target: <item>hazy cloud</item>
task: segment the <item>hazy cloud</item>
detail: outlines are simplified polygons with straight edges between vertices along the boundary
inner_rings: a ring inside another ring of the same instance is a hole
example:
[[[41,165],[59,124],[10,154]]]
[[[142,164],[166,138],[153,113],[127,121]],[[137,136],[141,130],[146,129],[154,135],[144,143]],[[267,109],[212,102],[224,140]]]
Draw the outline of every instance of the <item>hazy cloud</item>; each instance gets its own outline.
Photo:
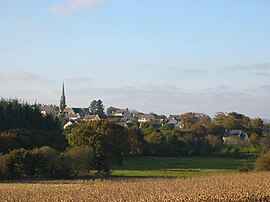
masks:
[[[266,77],[270,76],[270,73],[268,72],[255,72],[254,75],[261,77]]]
[[[259,63],[254,65],[253,64],[254,68],[261,70],[270,70],[270,62],[267,62],[263,63]]]
[[[201,68],[182,68],[168,67],[169,68],[167,69],[172,71],[181,73],[189,75],[199,74],[203,74],[207,72],[203,69]]]
[[[65,79],[66,81],[73,82],[77,82],[75,83],[80,82],[80,83],[83,82],[91,82],[92,80],[92,78],[88,77],[83,77],[77,76],[79,77],[73,77]]]
[[[270,92],[270,85],[263,85],[257,88],[260,90],[264,90]]]
[[[48,10],[54,14],[67,14],[75,12],[80,10],[83,9],[99,4],[103,2],[103,0],[67,0],[65,4],[52,6]]]
[[[239,65],[231,66],[229,67],[233,69],[244,70],[254,70],[265,71],[270,70],[270,62],[266,62],[262,63],[259,63],[247,65]]]
[[[1,81],[16,80],[35,80],[39,78],[38,76],[34,74],[24,70],[16,70],[12,71],[0,71],[0,77]]]
[[[73,100],[69,100],[71,105],[80,106],[88,106],[91,100],[96,99],[100,99],[104,101],[105,107],[113,106],[123,108],[130,108],[147,113],[152,111],[161,114],[169,115],[170,114],[179,114],[191,111],[196,112],[203,112],[212,116],[217,112],[221,111],[228,112],[234,111],[255,117],[259,116],[262,117],[268,117],[269,111],[267,107],[270,99],[265,99],[265,97],[258,94],[253,95],[249,93],[236,90],[228,86],[221,86],[211,89],[203,89],[190,92],[173,85],[142,85],[140,86],[125,86],[117,88],[108,87],[96,88],[82,88],[74,89],[68,93]]]

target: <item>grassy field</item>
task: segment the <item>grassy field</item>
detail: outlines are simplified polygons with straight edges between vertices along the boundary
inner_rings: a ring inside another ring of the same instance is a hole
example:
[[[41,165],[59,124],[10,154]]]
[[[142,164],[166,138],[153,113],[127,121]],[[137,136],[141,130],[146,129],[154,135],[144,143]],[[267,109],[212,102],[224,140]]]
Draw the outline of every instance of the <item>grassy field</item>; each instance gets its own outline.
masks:
[[[129,157],[124,160],[124,166],[117,166],[113,167],[112,176],[117,177],[182,177],[199,176],[213,174],[218,173],[237,172],[242,166],[243,168],[244,160],[235,159],[229,158],[201,157]],[[247,162],[247,166],[252,169],[254,162],[251,160]]]

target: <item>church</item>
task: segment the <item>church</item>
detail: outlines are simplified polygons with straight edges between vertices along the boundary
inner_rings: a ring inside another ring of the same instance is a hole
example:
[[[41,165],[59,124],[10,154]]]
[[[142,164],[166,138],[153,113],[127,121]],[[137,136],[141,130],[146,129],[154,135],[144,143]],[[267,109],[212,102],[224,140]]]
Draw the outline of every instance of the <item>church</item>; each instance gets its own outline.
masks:
[[[63,114],[67,117],[66,118],[73,120],[80,119],[84,119],[87,115],[91,115],[90,114],[89,108],[73,108],[75,107],[67,108],[65,93],[64,83],[63,82],[62,88],[62,92],[60,100],[59,111],[60,115],[61,113]]]

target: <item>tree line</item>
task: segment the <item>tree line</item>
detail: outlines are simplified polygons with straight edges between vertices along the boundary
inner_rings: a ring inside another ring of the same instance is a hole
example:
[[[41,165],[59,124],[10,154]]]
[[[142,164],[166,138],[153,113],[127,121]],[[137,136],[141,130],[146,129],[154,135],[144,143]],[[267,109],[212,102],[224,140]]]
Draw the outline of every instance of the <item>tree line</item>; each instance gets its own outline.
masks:
[[[252,119],[244,115],[235,112],[227,113],[217,113],[213,119],[204,114],[194,113],[181,114],[181,128],[175,128],[174,125],[169,123],[161,124],[151,121],[139,124],[136,121],[128,123],[128,127],[119,126],[116,120],[98,120],[83,122],[75,126],[68,127],[65,131],[62,130],[58,119],[48,115],[45,116],[40,113],[36,106],[14,100],[0,100],[0,120],[4,123],[0,129],[0,178],[6,179],[32,176],[50,178],[58,178],[75,177],[89,172],[89,170],[96,170],[98,174],[109,174],[113,165],[122,164],[124,156],[135,155],[164,155],[168,156],[191,155],[213,155],[217,156],[222,155],[240,157],[241,152],[246,153],[253,151],[259,153],[269,150],[270,138],[262,133],[263,122],[260,118]],[[222,138],[225,130],[240,129],[246,131],[250,136],[250,141],[248,145],[244,146],[223,145]]]

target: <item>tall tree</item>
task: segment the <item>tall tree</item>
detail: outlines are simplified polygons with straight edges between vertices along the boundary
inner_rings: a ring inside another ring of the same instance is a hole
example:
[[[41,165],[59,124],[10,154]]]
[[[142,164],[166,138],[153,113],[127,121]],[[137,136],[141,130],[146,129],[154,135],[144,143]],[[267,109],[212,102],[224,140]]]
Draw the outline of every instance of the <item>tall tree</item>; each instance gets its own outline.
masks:
[[[116,123],[103,120],[97,120],[93,121],[80,123],[76,128],[72,129],[71,133],[67,136],[70,146],[90,146],[93,148],[95,156],[94,159],[94,165],[98,172],[103,172],[108,173],[112,165],[118,164],[122,164],[123,154],[129,151],[128,135],[124,127],[116,124]]]
[[[89,109],[91,113],[91,114],[96,115],[103,116],[105,114],[104,111],[104,107],[102,102],[99,98],[99,100],[93,100],[90,104]]]

